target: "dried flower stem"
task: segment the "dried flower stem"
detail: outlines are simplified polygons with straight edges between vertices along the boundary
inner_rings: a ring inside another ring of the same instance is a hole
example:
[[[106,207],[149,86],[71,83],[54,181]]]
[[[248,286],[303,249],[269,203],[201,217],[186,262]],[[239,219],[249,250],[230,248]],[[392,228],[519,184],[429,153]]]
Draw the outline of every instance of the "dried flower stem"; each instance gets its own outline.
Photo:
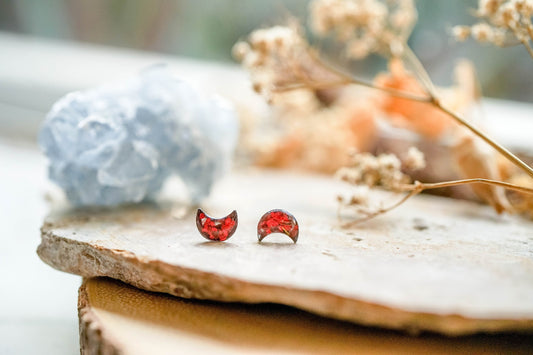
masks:
[[[533,169],[520,159],[504,147],[496,142],[478,129],[469,123],[459,115],[442,105],[435,93],[435,89],[431,80],[427,72],[416,56],[408,46],[405,46],[405,56],[414,67],[429,96],[423,96],[415,95],[397,90],[377,86],[372,83],[355,78],[333,67],[325,62],[313,51],[309,50],[311,56],[317,64],[337,75],[340,79],[339,81],[327,83],[320,83],[320,88],[332,87],[349,84],[359,85],[383,91],[391,95],[402,98],[419,102],[430,104],[448,115],[460,124],[482,139],[515,165],[527,173],[533,179]],[[273,89],[275,92],[279,92],[303,88],[315,88],[317,84],[304,82],[301,85],[297,84]]]
[[[482,139],[496,150],[514,164],[526,172],[529,176],[533,178],[533,168],[532,168],[504,147],[496,142],[471,124],[463,118],[449,109],[442,105],[441,101],[437,98],[435,89],[429,76],[424,66],[420,62],[418,58],[410,48],[409,46],[405,46],[405,57],[414,65],[415,71],[418,73],[422,83],[426,88],[431,98],[431,104],[454,119],[455,121],[468,129],[473,133]]]
[[[434,84],[430,78],[429,74],[425,69],[425,68],[416,55],[408,45],[404,45],[403,56],[406,61],[413,67],[415,73],[418,77],[420,81],[425,89],[427,93],[432,99],[431,101],[435,99],[436,95],[436,90]]]
[[[400,206],[410,198],[418,194],[424,190],[415,189],[411,191],[400,200],[394,204],[386,208],[382,208],[374,212],[368,213],[365,217],[349,222],[345,223],[340,226],[343,228],[348,228],[352,227],[357,224],[370,220],[380,215],[388,212]]]
[[[398,187],[398,189],[409,193],[397,202],[388,207],[379,209],[377,211],[369,213],[363,218],[357,220],[342,224],[342,228],[348,228],[362,222],[367,221],[380,215],[390,211],[403,204],[409,199],[425,190],[470,184],[483,184],[495,186],[528,194],[533,194],[533,189],[505,182],[495,180],[479,178],[467,179],[456,180],[434,183],[424,183],[416,181],[412,184],[405,184]]]
[[[272,91],[277,93],[304,88],[311,89],[322,89],[329,88],[351,84],[357,85],[379,90],[390,94],[394,96],[415,101],[426,103],[430,103],[432,100],[431,96],[424,96],[416,95],[406,92],[390,88],[377,86],[371,82],[356,78],[340,70],[325,62],[315,51],[310,48],[307,48],[310,58],[312,58],[316,64],[340,78],[338,81],[324,82],[303,82],[274,88]]]
[[[528,25],[527,22],[525,26],[527,29],[527,31],[529,35],[530,39],[527,38],[519,33],[518,28],[511,26],[510,29],[511,31],[516,37],[519,41],[526,49],[530,56],[533,58],[533,48],[531,47],[530,40],[533,40],[533,29],[530,24],[530,20]]]
[[[454,120],[467,128],[482,139],[510,161],[517,166],[527,173],[529,176],[533,178],[533,168],[532,168],[504,147],[497,143],[482,132],[480,130],[473,126],[460,116],[442,105],[439,101],[435,99],[432,103],[433,105],[453,118]]]
[[[527,18],[525,19],[526,25],[526,27],[531,40],[533,40],[533,24],[530,19],[531,18]]]
[[[528,39],[522,38],[521,37],[520,41],[526,49],[531,57],[533,58],[533,49],[530,44]],[[518,32],[515,30],[512,31],[516,34]],[[530,28],[529,31],[529,32],[531,32],[531,30]],[[531,37],[531,33],[530,34]]]
[[[475,178],[471,179],[466,179],[456,180],[434,183],[427,183],[415,182],[414,184],[410,184],[402,185],[400,188],[405,191],[409,191],[434,189],[455,186],[469,184],[484,184],[502,187],[507,189],[525,193],[529,194],[533,194],[533,189],[525,187],[510,183],[495,180],[480,178]]]
[[[346,78],[337,81],[325,82],[305,82],[277,87],[271,91],[275,93],[281,93],[293,90],[302,89],[310,89],[317,90],[330,88],[352,84],[366,87],[379,90],[390,94],[397,97],[424,103],[430,103],[432,99],[428,96],[420,96],[390,88],[377,86],[370,82],[359,79],[346,76]]]

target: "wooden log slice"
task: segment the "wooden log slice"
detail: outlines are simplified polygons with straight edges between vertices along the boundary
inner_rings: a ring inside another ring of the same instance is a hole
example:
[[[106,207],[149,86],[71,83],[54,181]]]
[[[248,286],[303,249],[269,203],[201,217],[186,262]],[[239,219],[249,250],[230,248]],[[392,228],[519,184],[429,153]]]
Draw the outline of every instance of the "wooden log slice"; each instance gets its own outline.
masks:
[[[178,204],[148,204],[109,210],[64,210],[53,213],[42,226],[42,242],[37,251],[42,260],[60,270],[88,277],[105,276],[121,280],[141,289],[167,293],[182,297],[231,302],[260,303],[268,302],[289,305],[324,316],[362,324],[411,331],[432,331],[452,335],[487,331],[533,331],[533,223],[521,219],[495,215],[491,209],[473,203],[420,195],[393,212],[350,230],[340,229],[336,212],[335,195],[347,187],[330,178],[257,171],[233,175],[219,185],[203,209],[212,216],[221,217],[236,209],[239,214],[239,226],[234,236],[225,243],[207,242],[197,231],[192,209],[177,219]],[[271,235],[261,243],[257,243],[256,224],[263,213],[274,208],[284,208],[296,217],[300,225],[300,237],[296,245],[284,235]]]
[[[416,338],[396,332],[362,327],[313,315],[293,308],[271,304],[256,305],[219,303],[181,299],[163,294],[143,291],[115,280],[104,278],[86,279],[79,292],[80,343],[82,354],[151,354],[264,354],[268,353],[285,354],[485,354],[528,354],[533,347],[533,338],[515,334],[481,335],[449,338],[438,335],[426,334]]]

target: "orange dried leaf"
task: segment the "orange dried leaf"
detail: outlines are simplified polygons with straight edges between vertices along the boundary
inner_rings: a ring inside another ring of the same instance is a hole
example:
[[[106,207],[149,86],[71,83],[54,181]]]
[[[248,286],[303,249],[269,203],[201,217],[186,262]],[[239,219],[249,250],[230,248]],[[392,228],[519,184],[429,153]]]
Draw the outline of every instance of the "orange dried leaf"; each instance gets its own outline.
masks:
[[[498,167],[498,161],[493,151],[484,151],[474,137],[464,135],[452,149],[453,157],[461,174],[465,178],[484,178],[502,181]],[[470,185],[477,196],[489,204],[499,213],[506,211],[511,213],[512,209],[504,191],[501,187],[478,184]]]
[[[382,109],[389,117],[393,124],[412,130],[428,138],[437,139],[455,123],[444,113],[430,104],[388,95],[384,95],[382,103]],[[478,90],[475,79],[475,72],[469,62],[463,61],[456,66],[456,87],[444,90],[439,90],[439,97],[449,108],[460,111],[468,107],[478,95]],[[392,59],[389,63],[389,73],[381,73],[375,78],[374,85],[389,88],[423,97],[428,96],[422,85],[415,76],[408,72],[400,59]]]
[[[509,196],[514,208],[516,212],[524,214],[533,220],[533,194],[529,194],[522,192],[514,191],[510,191]],[[533,189],[533,179],[529,176],[525,174],[520,173],[515,175],[510,178],[510,182],[519,186],[527,187]]]

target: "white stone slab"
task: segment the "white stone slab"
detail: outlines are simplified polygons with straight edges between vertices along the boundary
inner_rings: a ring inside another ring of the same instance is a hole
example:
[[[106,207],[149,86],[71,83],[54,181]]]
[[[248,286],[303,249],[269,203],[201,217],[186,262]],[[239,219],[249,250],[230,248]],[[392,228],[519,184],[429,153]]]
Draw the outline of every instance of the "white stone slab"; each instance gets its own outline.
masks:
[[[211,200],[202,207],[213,216],[223,216],[235,209],[239,212],[239,226],[234,236],[226,243],[206,242],[197,231],[194,221],[195,211],[190,211],[181,219],[174,218],[179,207],[169,204],[145,205],[113,210],[81,211],[64,210],[49,216],[42,229],[42,242],[37,252],[43,260],[58,269],[87,277],[107,275],[143,289],[168,293],[182,297],[255,303],[270,302],[290,305],[326,316],[360,323],[414,331],[427,330],[451,334],[462,334],[480,331],[533,330],[533,223],[521,219],[495,215],[489,208],[472,203],[427,196],[419,196],[393,212],[350,230],[340,229],[336,215],[335,194],[347,187],[329,178],[260,171],[234,174],[218,186]],[[300,237],[296,245],[285,236],[273,236],[259,244],[256,238],[256,223],[264,212],[274,208],[283,208],[294,214],[300,225]]]

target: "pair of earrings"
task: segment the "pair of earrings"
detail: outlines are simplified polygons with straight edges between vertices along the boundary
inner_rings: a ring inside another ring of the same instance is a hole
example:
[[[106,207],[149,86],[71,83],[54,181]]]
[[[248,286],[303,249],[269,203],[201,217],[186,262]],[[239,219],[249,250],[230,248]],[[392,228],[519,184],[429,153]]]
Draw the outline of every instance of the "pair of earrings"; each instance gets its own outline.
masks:
[[[258,241],[260,242],[268,235],[274,233],[282,233],[288,236],[295,243],[297,242],[299,233],[299,226],[294,216],[286,211],[279,209],[275,209],[265,213],[258,222],[257,231]],[[222,218],[216,219],[209,216],[200,209],[197,210],[196,223],[198,230],[203,237],[212,241],[224,241],[228,239],[233,235],[237,228],[238,222],[237,212],[235,210],[227,216]]]

